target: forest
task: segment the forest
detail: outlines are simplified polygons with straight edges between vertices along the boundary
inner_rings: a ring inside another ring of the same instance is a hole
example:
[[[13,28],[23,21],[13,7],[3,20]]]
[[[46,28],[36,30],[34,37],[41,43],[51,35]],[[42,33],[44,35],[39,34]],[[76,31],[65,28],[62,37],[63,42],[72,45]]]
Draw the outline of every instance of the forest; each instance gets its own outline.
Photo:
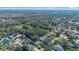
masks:
[[[7,10],[3,10],[1,11],[0,12],[0,50],[3,51],[79,51],[79,10],[13,10],[15,11]]]

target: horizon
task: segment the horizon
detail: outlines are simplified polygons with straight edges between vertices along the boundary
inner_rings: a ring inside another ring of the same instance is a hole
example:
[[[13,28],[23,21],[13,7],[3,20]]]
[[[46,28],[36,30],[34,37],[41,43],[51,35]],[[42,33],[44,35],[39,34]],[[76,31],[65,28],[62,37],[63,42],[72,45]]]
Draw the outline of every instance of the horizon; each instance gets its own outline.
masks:
[[[79,10],[79,7],[0,7],[0,10]]]

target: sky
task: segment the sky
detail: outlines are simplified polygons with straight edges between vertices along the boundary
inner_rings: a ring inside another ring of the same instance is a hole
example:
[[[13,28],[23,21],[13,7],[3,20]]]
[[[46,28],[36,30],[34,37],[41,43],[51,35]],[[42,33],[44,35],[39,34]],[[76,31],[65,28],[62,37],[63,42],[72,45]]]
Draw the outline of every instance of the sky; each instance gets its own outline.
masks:
[[[79,0],[0,0],[0,7],[71,7],[71,8],[75,7],[79,7]]]

